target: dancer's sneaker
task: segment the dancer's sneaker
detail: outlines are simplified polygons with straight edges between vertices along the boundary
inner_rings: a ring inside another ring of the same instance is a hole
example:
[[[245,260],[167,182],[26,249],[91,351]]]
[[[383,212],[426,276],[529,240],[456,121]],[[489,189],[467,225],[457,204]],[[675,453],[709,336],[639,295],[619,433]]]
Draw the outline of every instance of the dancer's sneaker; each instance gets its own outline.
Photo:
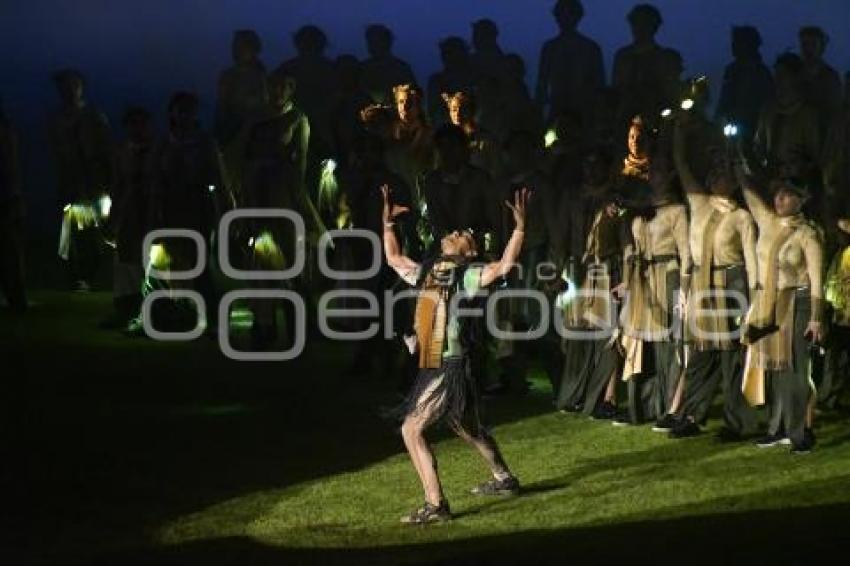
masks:
[[[669,438],[677,439],[684,438],[693,437],[701,434],[701,429],[695,422],[689,419],[685,418],[670,430],[668,434]]]
[[[766,448],[781,445],[790,445],[791,441],[783,432],[778,434],[769,434],[756,440],[755,444],[760,448]]]
[[[632,420],[628,412],[623,411],[618,413],[612,420],[612,425],[618,427],[627,427],[632,426],[635,424]]]
[[[657,420],[655,424],[651,427],[653,432],[668,432],[674,429],[679,422],[679,419],[674,415],[668,413],[664,415],[661,419]]]
[[[565,414],[582,412],[583,405],[580,401],[575,403],[571,404],[559,409],[560,412]]]
[[[425,501],[423,506],[407,515],[403,516],[400,521],[404,524],[424,524],[447,521],[451,519],[451,514],[447,501],[443,500],[439,505],[434,505]]]
[[[470,492],[474,495],[485,495],[508,496],[518,495],[520,488],[519,480],[513,476],[508,476],[507,478],[500,480],[493,478],[473,488]]]
[[[804,437],[802,442],[797,444],[792,444],[791,453],[797,455],[809,454],[816,444],[815,436],[811,428],[806,428],[804,432]]]
[[[591,418],[595,420],[610,420],[615,418],[617,414],[617,407],[609,401],[604,401],[595,408],[591,414]]]

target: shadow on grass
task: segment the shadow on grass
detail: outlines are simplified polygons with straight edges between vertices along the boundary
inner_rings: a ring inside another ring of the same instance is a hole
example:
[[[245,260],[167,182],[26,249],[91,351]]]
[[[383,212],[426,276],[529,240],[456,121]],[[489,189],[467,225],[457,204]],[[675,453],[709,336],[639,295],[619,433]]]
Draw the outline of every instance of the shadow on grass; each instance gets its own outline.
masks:
[[[281,564],[321,563],[326,564],[428,563],[433,564],[506,564],[527,563],[588,564],[615,563],[626,560],[630,563],[654,562],[667,560],[689,563],[801,564],[829,556],[840,556],[850,549],[850,540],[844,533],[843,527],[850,512],[850,505],[836,504],[824,506],[714,514],[663,520],[633,520],[613,525],[602,525],[556,530],[535,530],[442,543],[418,544],[379,548],[283,548],[266,545],[245,537],[233,537],[100,557],[93,564],[156,565]],[[421,528],[453,528],[450,524]]]

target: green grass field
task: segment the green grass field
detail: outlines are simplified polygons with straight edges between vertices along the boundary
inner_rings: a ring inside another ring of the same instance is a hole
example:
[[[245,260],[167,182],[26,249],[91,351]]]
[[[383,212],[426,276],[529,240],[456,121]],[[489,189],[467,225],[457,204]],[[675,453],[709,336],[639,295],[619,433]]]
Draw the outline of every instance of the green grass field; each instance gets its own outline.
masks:
[[[488,401],[487,412],[506,457],[524,484],[524,495],[508,499],[480,499],[467,494],[469,488],[487,477],[485,467],[467,446],[440,429],[432,433],[445,489],[456,517],[451,523],[422,527],[399,526],[398,518],[422,502],[419,486],[394,426],[378,416],[380,408],[394,402],[397,376],[350,377],[341,372],[352,356],[346,345],[313,341],[303,357],[291,363],[237,363],[225,359],[211,339],[176,345],[129,338],[96,329],[98,321],[109,312],[108,294],[39,293],[34,298],[38,305],[23,319],[0,315],[0,339],[5,357],[4,382],[15,422],[7,434],[23,455],[26,477],[6,491],[27,493],[27,520],[9,520],[4,564],[143,564],[495,562],[611,563],[616,560],[704,562],[713,561],[796,563],[848,547],[850,508],[850,429],[846,415],[823,415],[817,427],[819,445],[811,455],[794,457],[785,448],[759,449],[749,444],[719,446],[709,435],[674,442],[644,427],[621,428],[551,411],[549,382],[535,375],[531,394]]]

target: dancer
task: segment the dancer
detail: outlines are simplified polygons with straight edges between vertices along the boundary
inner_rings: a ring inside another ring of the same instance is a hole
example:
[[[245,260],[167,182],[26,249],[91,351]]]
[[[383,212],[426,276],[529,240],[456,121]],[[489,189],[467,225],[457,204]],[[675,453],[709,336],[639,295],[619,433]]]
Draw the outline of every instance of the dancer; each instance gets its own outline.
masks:
[[[806,218],[801,210],[810,193],[800,180],[791,178],[774,180],[773,206],[768,205],[757,191],[749,166],[741,153],[736,170],[748,206],[759,228],[759,234],[756,246],[758,273],[758,289],[744,322],[742,341],[747,347],[743,384],[744,395],[751,404],[767,404],[769,419],[768,435],[756,442],[761,447],[792,444],[792,453],[806,454],[814,447],[815,437],[812,431],[816,393],[810,374],[811,345],[822,343],[825,335],[823,325],[823,244],[819,227]]]
[[[736,297],[741,305],[746,303],[748,295],[755,293],[757,271],[756,262],[756,225],[749,211],[739,206],[736,198],[737,184],[725,153],[721,148],[715,148],[715,162],[705,186],[696,179],[686,157],[685,137],[678,120],[674,127],[674,159],[690,208],[690,249],[694,264],[687,315],[686,334],[690,347],[684,379],[684,399],[680,407],[672,407],[658,430],[668,429],[672,438],[680,438],[699,434],[718,388],[722,386],[724,398],[723,416],[724,426],[717,435],[719,441],[736,441],[756,431],[758,415],[746,402],[741,391],[742,369],[741,349],[737,339],[739,328],[734,315],[728,316],[722,313],[734,312]]]
[[[519,493],[519,482],[506,465],[494,440],[480,422],[478,393],[469,369],[469,349],[473,325],[468,317],[461,318],[456,311],[461,301],[468,300],[512,269],[522,247],[529,190],[523,189],[515,194],[513,204],[506,202],[513,214],[515,228],[500,260],[488,264],[472,263],[477,254],[474,238],[468,232],[454,231],[441,239],[441,256],[429,266],[424,266],[403,255],[394,230],[395,218],[408,211],[406,207],[391,204],[388,186],[382,187],[385,255],[388,263],[406,282],[419,288],[415,317],[420,370],[407,401],[402,408],[404,419],[401,429],[404,442],[425,491],[425,505],[400,519],[402,523],[419,524],[448,520],[452,517],[437,474],[435,458],[423,434],[426,429],[437,421],[444,421],[462,438],[477,449],[489,465],[493,478],[474,488],[471,493],[478,495],[513,495]]]

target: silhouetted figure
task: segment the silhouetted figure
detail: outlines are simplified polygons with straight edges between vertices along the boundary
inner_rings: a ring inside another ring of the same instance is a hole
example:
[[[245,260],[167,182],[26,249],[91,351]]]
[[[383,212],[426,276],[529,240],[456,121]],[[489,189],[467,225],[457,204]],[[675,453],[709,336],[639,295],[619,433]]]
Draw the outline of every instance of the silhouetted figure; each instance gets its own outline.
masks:
[[[250,118],[260,112],[267,102],[268,97],[266,85],[266,69],[259,57],[262,47],[261,41],[255,30],[239,30],[234,33],[232,43],[233,66],[222,71],[219,77],[214,131],[218,142],[222,147],[227,146]]]
[[[24,279],[24,217],[25,211],[22,190],[22,181],[17,134],[0,104],[0,292],[13,312],[24,312],[27,308],[27,302]]]
[[[152,189],[153,209],[152,228],[190,229],[200,234],[210,247],[212,232],[217,226],[221,214],[230,201],[228,190],[223,181],[222,160],[215,139],[202,129],[198,119],[199,100],[193,93],[177,92],[171,98],[168,105],[168,133],[155,147],[153,158]],[[197,258],[194,244],[185,238],[165,239],[164,246],[171,259],[171,268],[175,270],[191,269],[197,261],[203,261],[205,267],[201,275],[193,281],[170,281],[170,286],[189,285],[198,291],[205,300],[207,309],[206,318],[208,329],[214,329],[217,324],[218,296],[212,277],[208,258]],[[182,325],[188,318],[188,311],[180,317]]]
[[[801,59],[793,53],[786,53],[778,57],[774,67],[776,90],[776,98],[762,111],[754,142],[756,154],[770,170],[780,176],[801,176],[811,180],[819,158],[821,149],[821,141],[817,111],[804,101],[802,89],[803,64]]]
[[[686,111],[680,108],[675,111],[676,118],[675,123],[680,129],[690,172],[700,185],[707,186],[709,173],[714,165],[714,152],[723,145],[722,127],[716,127],[707,117],[707,109],[710,97],[708,80],[704,75],[687,80],[680,96],[686,100],[690,100],[694,103]],[[665,142],[665,149],[670,149],[671,133],[665,126],[671,122],[666,120],[658,137],[663,137]]]
[[[837,119],[833,121],[828,132],[823,154],[823,181],[827,205],[826,210],[831,212],[835,218],[841,217],[846,218],[850,217],[850,203],[846,197],[850,192],[850,72],[845,76],[844,97],[843,107]],[[832,227],[826,225],[828,231]]]
[[[825,299],[832,309],[830,332],[827,343],[822,383],[817,384],[818,405],[827,410],[846,409],[846,403],[842,401],[850,379],[850,218],[845,217],[836,222],[838,230],[837,249],[829,265],[825,281]]]
[[[645,121],[654,119],[664,107],[669,106],[673,101],[670,97],[670,85],[675,83],[681,70],[681,57],[676,50],[658,45],[655,40],[655,36],[663,21],[659,10],[650,4],[638,4],[630,11],[627,17],[633,37],[633,43],[617,51],[614,60],[612,85],[618,90],[620,101],[619,121],[623,128],[635,115],[642,115]]]
[[[558,117],[547,132],[544,167],[556,190],[560,195],[574,190],[581,181],[582,171],[582,159],[590,141],[584,129],[582,114],[567,112]],[[554,141],[551,139],[554,133]]]
[[[443,69],[430,77],[428,83],[428,109],[432,124],[436,127],[448,123],[448,115],[442,99],[442,93],[464,91],[471,92],[475,86],[475,77],[470,61],[469,48],[467,44],[462,38],[451,36],[440,42],[439,47]]]
[[[424,184],[425,198],[434,241],[438,242],[443,235],[458,230],[471,228],[483,253],[498,249],[503,236],[500,204],[504,198],[504,194],[494,190],[491,178],[485,171],[470,164],[468,139],[460,126],[446,125],[439,129],[433,138],[437,154],[437,167],[426,176]],[[486,233],[491,233],[490,247],[484,247]]]
[[[113,315],[101,325],[107,328],[123,328],[139,311],[142,299],[142,285],[144,278],[144,268],[142,254],[143,241],[150,228],[151,194],[155,137],[151,116],[144,108],[134,107],[126,111],[123,118],[125,138],[117,147],[115,158],[115,182],[112,197],[111,226],[115,235],[116,250],[113,271]]]
[[[402,84],[412,84],[417,83],[410,65],[392,54],[394,35],[388,27],[380,24],[374,24],[367,27],[365,37],[370,57],[362,62],[361,79],[361,86],[371,98],[374,103],[381,104],[391,104],[393,100],[393,87]]]
[[[367,92],[362,89],[361,73],[361,66],[358,60],[352,55],[341,55],[336,59],[337,86],[334,93],[334,100],[331,112],[331,124],[333,129],[334,153],[340,160],[344,159],[350,152],[355,140],[364,132],[360,116],[363,109],[370,105],[371,99]]]
[[[571,293],[579,287],[587,292],[587,296],[574,297],[563,306],[563,323],[567,329],[582,331],[603,330],[612,326],[613,306],[609,299],[611,290],[621,283],[623,249],[626,244],[623,220],[612,180],[613,155],[608,149],[594,148],[587,152],[582,163],[582,177],[580,189],[571,195],[562,195],[560,208],[554,213],[547,210],[547,221],[553,224],[552,234],[561,235],[558,240],[550,243],[550,252],[558,267],[566,271]],[[595,339],[565,339],[563,343],[564,361],[555,397],[556,408],[570,412],[582,412],[597,419],[613,419],[616,415],[616,390],[622,358],[617,345],[603,334]]]
[[[76,290],[88,291],[99,265],[102,247],[102,238],[98,229],[99,218],[95,206],[97,200],[111,190],[112,149],[109,126],[105,115],[85,101],[83,76],[76,70],[63,70],[54,74],[53,79],[61,100],[61,106],[51,117],[49,134],[58,187],[59,205],[64,208],[66,222],[63,237],[60,242],[60,256],[67,261],[71,282]]]
[[[296,57],[286,61],[279,67],[278,71],[295,78],[298,87],[295,93],[295,105],[305,113],[309,121],[311,131],[310,148],[310,158],[318,160],[330,154],[333,144],[330,120],[331,96],[336,87],[336,74],[333,62],[325,54],[327,43],[327,37],[321,29],[311,24],[300,28],[293,36],[294,45],[298,53]]]
[[[477,83],[483,77],[489,77],[501,83],[505,80],[506,71],[504,59],[505,55],[498,43],[499,28],[492,20],[485,18],[472,23],[472,41],[473,51],[470,56],[470,64],[475,75]]]
[[[503,145],[512,131],[522,130],[543,134],[543,120],[540,107],[531,99],[525,82],[526,68],[523,60],[518,54],[509,54],[504,57],[505,75],[503,84],[491,79],[489,83],[480,82],[477,94],[479,123]]]
[[[803,100],[810,106],[817,111],[819,118],[819,128],[822,136],[826,136],[831,120],[836,118],[842,103],[841,80],[839,74],[823,60],[823,55],[829,42],[829,38],[821,28],[813,26],[800,28],[799,39],[800,53],[803,63],[801,86]]]
[[[278,71],[269,76],[269,104],[264,114],[254,121],[246,131],[243,149],[243,192],[241,206],[251,208],[288,209],[300,214],[313,243],[325,227],[311,199],[306,185],[307,155],[311,131],[307,118],[294,101],[298,86],[294,77]],[[250,235],[253,239],[252,260],[255,269],[279,270],[291,265],[295,247],[296,236],[292,222],[276,219],[257,219],[252,223]],[[275,320],[276,300],[258,300],[252,304],[254,323],[252,330],[253,347],[258,350],[269,347],[278,336]],[[287,329],[287,340],[294,340],[294,312],[290,301],[282,301]],[[299,289],[305,289],[306,279],[302,276],[291,283]],[[280,285],[275,281],[262,281],[257,284],[265,288]]]
[[[402,250],[407,257],[420,257],[416,225],[417,212],[413,205],[410,189],[401,178],[387,168],[384,158],[385,142],[376,135],[364,135],[357,139],[350,153],[348,162],[340,171],[339,178],[345,207],[350,211],[350,221],[344,226],[369,231],[380,236],[384,230],[381,207],[375,205],[382,201],[381,186],[387,186],[393,196],[393,202],[411,211],[395,219],[396,230]],[[373,338],[356,343],[357,352],[348,372],[355,375],[368,375],[374,368],[381,377],[393,375],[396,358],[401,349],[385,338],[384,321],[380,320],[381,329]],[[339,263],[335,268],[340,269],[362,270],[369,267],[373,258],[373,248],[361,238],[339,239],[334,255]],[[378,301],[380,312],[385,312],[384,292],[394,287],[399,282],[394,272],[384,266],[375,276],[363,281],[337,281],[338,288],[354,288],[370,292]],[[393,327],[390,335],[400,337],[404,334],[413,334],[410,324],[412,313],[408,302],[400,301],[393,305]],[[368,324],[366,320],[348,322],[361,330]],[[397,384],[405,389],[408,385],[406,371],[405,377]],[[352,303],[351,308],[360,307]]]
[[[731,33],[733,61],[725,68],[722,88],[716,112],[716,120],[723,122],[732,122],[738,126],[738,134],[745,143],[749,144],[753,139],[761,110],[774,95],[773,79],[770,70],[763,62],[760,50],[762,40],[757,28],[750,26],[734,26]]]
[[[306,173],[309,141],[311,129],[307,118],[295,101],[297,86],[296,78],[279,71],[269,75],[269,103],[263,114],[257,117],[246,130],[243,150],[243,192],[241,206],[259,208],[288,208],[296,211],[303,216],[306,226],[316,231],[317,215],[306,186]]]
[[[590,118],[594,94],[605,84],[602,53],[598,44],[577,31],[577,27],[584,15],[584,9],[580,0],[558,0],[552,11],[560,30],[560,34],[543,45],[540,55],[538,78],[536,90],[536,101],[542,107],[548,106],[547,122],[552,123],[559,116],[566,112],[579,113]]]

